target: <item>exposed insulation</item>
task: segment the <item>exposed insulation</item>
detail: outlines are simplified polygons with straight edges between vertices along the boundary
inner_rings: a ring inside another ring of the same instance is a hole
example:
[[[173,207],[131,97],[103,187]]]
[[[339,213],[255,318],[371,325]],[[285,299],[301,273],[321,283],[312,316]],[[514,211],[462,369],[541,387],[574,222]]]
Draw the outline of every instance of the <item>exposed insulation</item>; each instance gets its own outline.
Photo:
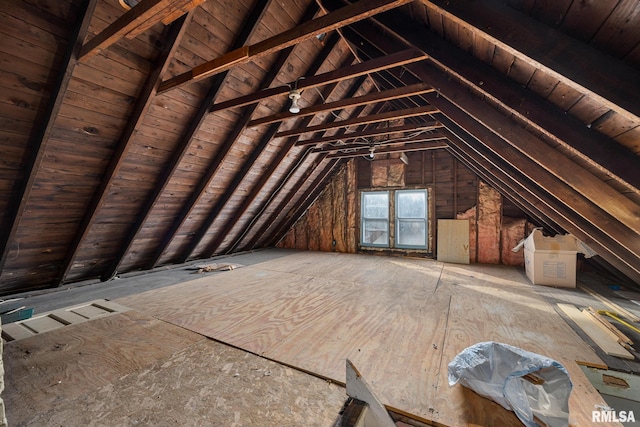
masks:
[[[478,222],[477,226],[478,238],[477,259],[479,263],[500,264],[500,240],[501,218],[501,207],[502,199],[500,193],[480,180],[479,189]]]
[[[503,217],[503,220],[501,232],[501,245],[502,249],[501,254],[501,263],[507,265],[520,266],[524,266],[524,251],[522,250],[514,252],[510,249],[514,248],[525,236],[525,229],[527,225],[526,219],[522,218],[517,219],[513,218]]]

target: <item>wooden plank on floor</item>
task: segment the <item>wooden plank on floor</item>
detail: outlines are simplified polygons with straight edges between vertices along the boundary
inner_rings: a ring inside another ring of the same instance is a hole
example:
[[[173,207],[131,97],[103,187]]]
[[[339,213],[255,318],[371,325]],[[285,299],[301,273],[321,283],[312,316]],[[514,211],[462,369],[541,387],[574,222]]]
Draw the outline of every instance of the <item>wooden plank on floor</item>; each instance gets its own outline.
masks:
[[[596,323],[596,321],[573,305],[569,304],[558,304],[558,307],[573,321],[593,340],[595,344],[599,346],[606,354],[627,359],[633,360],[634,356],[625,349]]]
[[[11,423],[29,425],[30,418],[56,407],[59,402],[77,399],[113,382],[123,376],[150,366],[156,361],[205,338],[197,334],[132,311],[58,329],[19,340],[6,343],[4,351],[6,389],[3,396]]]
[[[6,389],[3,393],[10,425],[90,425],[113,426],[137,424],[155,426],[174,425],[178,426],[199,425],[281,427],[287,425],[320,427],[332,425],[347,396],[341,387],[231,347],[161,321],[131,311],[59,329],[30,339],[8,343],[6,347]]]

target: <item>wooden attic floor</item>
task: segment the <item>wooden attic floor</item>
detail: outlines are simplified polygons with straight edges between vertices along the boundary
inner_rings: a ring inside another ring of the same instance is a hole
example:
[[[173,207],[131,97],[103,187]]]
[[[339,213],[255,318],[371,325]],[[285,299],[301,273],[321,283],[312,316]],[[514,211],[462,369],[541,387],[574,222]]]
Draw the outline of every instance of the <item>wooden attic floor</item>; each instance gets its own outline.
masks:
[[[521,269],[500,266],[443,264],[432,260],[328,253],[269,250],[256,262],[231,271],[213,273],[198,279],[118,298],[116,302],[135,309],[128,313],[65,328],[5,346],[7,389],[4,394],[10,421],[54,419],[77,416],[122,424],[126,414],[156,425],[196,425],[204,422],[213,425],[331,425],[344,401],[344,390],[322,379],[344,382],[344,359],[350,357],[386,405],[417,420],[444,425],[521,425],[513,414],[461,387],[447,385],[447,365],[459,351],[479,341],[499,341],[552,357],[565,365],[575,386],[570,401],[571,425],[589,425],[595,405],[605,403],[575,362],[602,367],[604,363],[541,295],[542,287],[530,285]],[[226,347],[203,336],[238,347]],[[239,352],[231,362],[227,352]],[[241,256],[231,261],[241,264]]]

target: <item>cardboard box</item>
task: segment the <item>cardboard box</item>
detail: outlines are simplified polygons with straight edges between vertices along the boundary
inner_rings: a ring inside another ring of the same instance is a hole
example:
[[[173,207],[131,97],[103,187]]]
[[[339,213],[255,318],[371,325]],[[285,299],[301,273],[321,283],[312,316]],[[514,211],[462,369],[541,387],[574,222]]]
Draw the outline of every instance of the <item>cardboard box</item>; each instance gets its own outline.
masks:
[[[545,237],[539,229],[535,229],[527,238],[524,242],[524,248],[525,268],[526,274],[533,284],[574,288],[576,287],[576,262],[578,249],[575,237],[568,235],[557,235],[553,237]]]

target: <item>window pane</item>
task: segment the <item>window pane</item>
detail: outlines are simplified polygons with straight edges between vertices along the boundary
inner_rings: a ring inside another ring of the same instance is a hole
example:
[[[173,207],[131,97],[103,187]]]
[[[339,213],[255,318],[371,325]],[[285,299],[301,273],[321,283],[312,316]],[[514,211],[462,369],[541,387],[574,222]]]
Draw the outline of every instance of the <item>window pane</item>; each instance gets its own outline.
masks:
[[[363,230],[362,243],[365,244],[380,245],[387,246],[389,241],[388,224],[387,220],[363,220]]]
[[[398,203],[397,210],[399,218],[426,218],[426,193],[423,191],[416,192],[404,191],[399,191],[397,195],[397,201]]]
[[[364,218],[388,218],[389,205],[388,200],[388,193],[363,193],[363,214]]]
[[[398,220],[397,224],[398,228],[397,233],[397,244],[403,246],[415,246],[426,247],[426,228],[424,220],[417,221],[405,220]]]

